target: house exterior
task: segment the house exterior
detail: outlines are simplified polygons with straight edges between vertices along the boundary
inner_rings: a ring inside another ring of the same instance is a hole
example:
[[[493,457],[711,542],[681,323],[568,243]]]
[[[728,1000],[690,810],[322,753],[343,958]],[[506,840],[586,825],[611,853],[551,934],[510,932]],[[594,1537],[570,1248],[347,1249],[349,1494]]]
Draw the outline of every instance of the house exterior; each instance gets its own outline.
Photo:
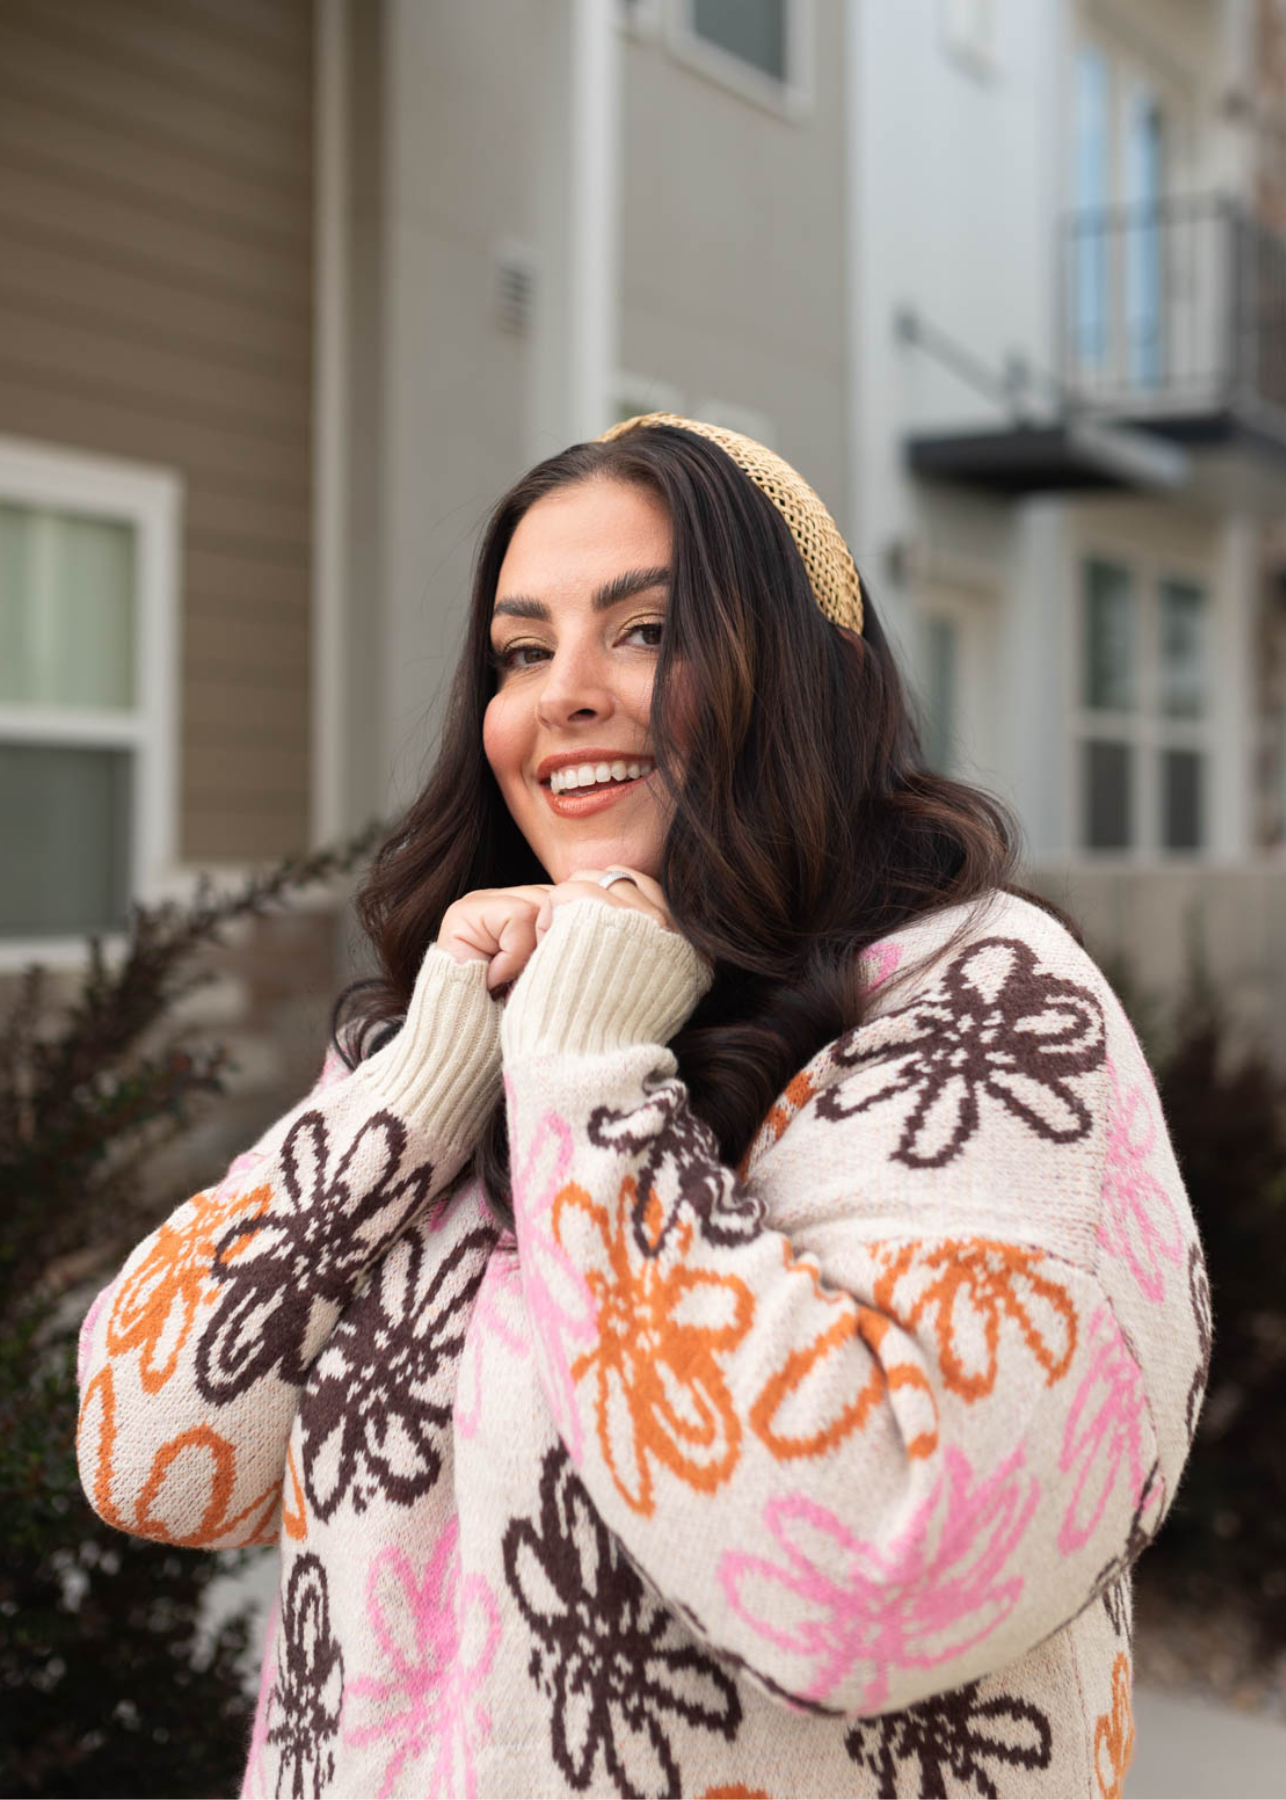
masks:
[[[1181,979],[1194,929],[1240,1020],[1286,1046],[1286,891],[1280,763],[1281,683],[1263,646],[1280,642],[1280,522],[1286,502],[1286,244],[1279,232],[1281,145],[1265,129],[1282,108],[1281,7],[1244,0],[975,0],[890,7],[868,0],[855,9],[852,116],[859,122],[853,219],[862,269],[854,382],[855,552],[893,615],[922,685],[934,758],[1012,799],[1023,821],[1038,883],[1071,904],[1098,950],[1128,954],[1143,985],[1164,991]]]
[[[6,0],[0,31],[0,978],[33,955],[75,964],[87,929],[120,929],[127,902],[343,835],[408,799],[426,768],[467,604],[470,558],[490,504],[531,461],[636,410],[677,408],[758,434],[807,474],[833,509],[912,672],[934,763],[994,786],[1018,807],[1040,882],[1084,914],[1095,949],[1129,951],[1152,986],[1179,978],[1193,901],[1205,908],[1208,946],[1252,1025],[1286,1020],[1286,273],[1286,32],[1280,0],[504,0],[102,0]],[[282,1030],[283,958],[321,1003],[350,969],[351,943],[333,904],[245,949],[224,1020],[260,1045]],[[297,1082],[297,1064],[249,1054],[259,1089]]]

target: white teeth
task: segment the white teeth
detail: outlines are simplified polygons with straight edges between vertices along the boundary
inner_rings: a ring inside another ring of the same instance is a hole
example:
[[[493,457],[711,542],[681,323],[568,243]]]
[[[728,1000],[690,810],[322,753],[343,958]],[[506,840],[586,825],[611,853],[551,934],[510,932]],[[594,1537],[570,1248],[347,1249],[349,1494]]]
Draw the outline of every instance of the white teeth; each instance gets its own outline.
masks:
[[[651,762],[629,762],[618,760],[611,763],[585,764],[554,771],[549,779],[552,793],[561,793],[610,781],[635,780],[651,771]]]

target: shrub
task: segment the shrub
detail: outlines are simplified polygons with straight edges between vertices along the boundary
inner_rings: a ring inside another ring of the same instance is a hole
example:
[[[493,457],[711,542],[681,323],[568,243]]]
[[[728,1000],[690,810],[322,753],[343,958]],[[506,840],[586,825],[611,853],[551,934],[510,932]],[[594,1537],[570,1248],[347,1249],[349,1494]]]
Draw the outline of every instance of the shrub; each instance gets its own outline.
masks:
[[[82,1496],[75,1463],[75,1337],[91,1288],[158,1219],[139,1207],[147,1159],[185,1128],[200,1103],[223,1092],[228,1056],[220,1046],[194,1045],[169,1020],[175,1002],[211,977],[200,954],[223,941],[226,929],[358,864],[380,832],[374,825],[341,848],[287,861],[220,898],[203,882],[192,904],[133,908],[127,951],[115,967],[92,942],[86,976],[69,1005],[59,1008],[46,970],[29,968],[0,1030],[0,1500],[6,1554],[0,1572],[0,1792],[12,1796],[214,1795],[236,1792],[251,1722],[241,1669],[249,1630],[244,1612],[203,1633],[200,1614],[209,1584],[243,1560],[145,1542],[115,1532],[96,1517]]]

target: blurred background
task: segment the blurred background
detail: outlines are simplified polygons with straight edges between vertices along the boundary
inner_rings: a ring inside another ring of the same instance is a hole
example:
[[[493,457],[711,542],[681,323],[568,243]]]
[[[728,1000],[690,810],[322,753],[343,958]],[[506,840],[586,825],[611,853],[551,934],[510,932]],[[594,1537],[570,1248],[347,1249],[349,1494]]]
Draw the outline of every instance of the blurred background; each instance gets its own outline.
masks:
[[[42,1317],[0,1353],[14,1452],[0,1482],[12,1527],[0,1589],[0,1693],[25,1713],[1,1787],[15,1793],[207,1793],[224,1743],[241,1762],[241,1673],[256,1627],[219,1623],[270,1571],[144,1547],[144,1563],[65,1495],[51,1547],[46,1496],[75,1481],[30,1426],[33,1356],[65,1409],[55,1351],[124,1233],[208,1179],[308,1085],[323,1052],[330,999],[362,962],[347,902],[365,825],[392,817],[423,776],[466,610],[470,558],[488,506],[531,462],[634,412],[669,409],[748,431],[800,468],[837,517],[918,696],[928,760],[1008,798],[1026,829],[1029,880],[1074,912],[1145,1039],[1210,1253],[1216,1348],[1210,1401],[1173,1523],[1139,1570],[1139,1744],[1127,1794],[1286,1793],[1286,1124],[1286,0],[0,0],[0,1022],[0,1166],[11,1182],[0,1283],[50,1297]],[[162,1720],[147,1709],[179,1657],[196,1682]],[[152,908],[151,990],[141,978],[131,902]],[[116,1694],[104,1655],[134,1637]],[[41,1094],[78,1097],[55,1132]]]

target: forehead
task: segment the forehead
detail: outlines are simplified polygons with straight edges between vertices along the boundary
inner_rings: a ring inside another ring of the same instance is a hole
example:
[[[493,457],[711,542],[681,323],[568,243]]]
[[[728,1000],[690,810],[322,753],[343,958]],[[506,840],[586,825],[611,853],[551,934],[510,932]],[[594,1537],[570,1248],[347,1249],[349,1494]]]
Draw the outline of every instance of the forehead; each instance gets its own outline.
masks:
[[[650,489],[616,480],[598,480],[560,489],[536,502],[519,521],[508,546],[497,584],[497,602],[513,592],[547,599],[576,598],[623,570],[671,563],[672,532],[666,503]]]

